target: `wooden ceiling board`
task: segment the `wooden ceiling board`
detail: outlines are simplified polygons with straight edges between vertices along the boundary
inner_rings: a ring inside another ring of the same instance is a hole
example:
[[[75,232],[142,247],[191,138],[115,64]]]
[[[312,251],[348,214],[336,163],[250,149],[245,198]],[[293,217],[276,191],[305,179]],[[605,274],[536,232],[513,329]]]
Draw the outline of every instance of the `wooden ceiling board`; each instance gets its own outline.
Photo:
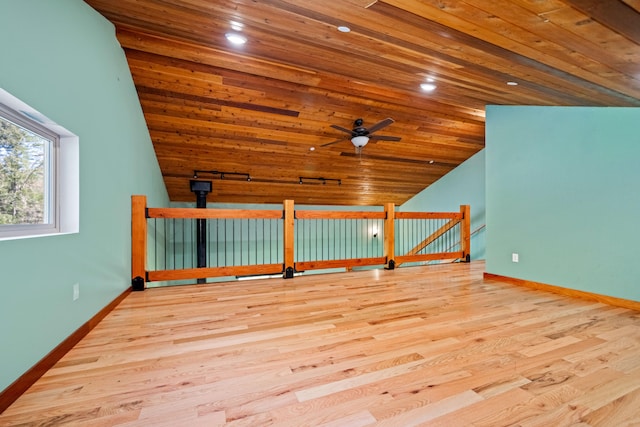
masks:
[[[624,3],[635,10],[640,13],[640,0],[623,0]]]
[[[329,2],[301,0],[85,0],[115,25],[116,34],[125,52],[170,198],[174,201],[195,201],[188,185],[195,169],[251,174],[251,183],[237,177],[199,176],[213,180],[214,190],[208,200],[229,203],[278,203],[291,197],[299,204],[376,205],[392,202],[400,205],[484,148],[484,109],[486,105],[550,105],[640,106],[640,16],[638,0],[337,0]],[[351,129],[355,119],[362,118],[368,127],[389,116],[396,121],[376,134],[400,137],[401,141],[372,141],[357,155],[347,135],[330,125]],[[237,24],[248,41],[242,47],[233,46],[224,38]],[[342,180],[342,185],[314,179],[299,185],[299,176]],[[428,94],[418,87],[431,78],[438,87]],[[351,33],[337,31],[339,25],[350,26]]]

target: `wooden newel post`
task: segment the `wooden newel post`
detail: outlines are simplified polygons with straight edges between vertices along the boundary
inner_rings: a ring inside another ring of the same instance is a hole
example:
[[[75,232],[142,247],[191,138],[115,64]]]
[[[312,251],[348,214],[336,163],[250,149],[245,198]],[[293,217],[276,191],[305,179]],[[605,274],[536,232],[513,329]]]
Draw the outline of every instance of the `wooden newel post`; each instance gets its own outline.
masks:
[[[131,199],[132,203],[131,214],[131,275],[132,290],[136,291],[143,291],[146,287],[146,264],[147,242],[146,196],[142,195],[133,195]]]
[[[395,269],[395,225],[394,227],[395,219],[395,205],[392,203],[388,203],[384,205],[386,216],[384,223],[384,255],[386,258],[386,269]]]
[[[294,261],[294,235],[295,215],[294,200],[285,200],[283,204],[284,208],[284,222],[283,231],[284,253],[283,276],[285,278],[293,278],[295,270]]]
[[[461,241],[460,243],[461,249],[463,253],[463,257],[466,262],[470,262],[470,250],[471,252],[470,243],[470,221],[471,223],[470,206],[468,205],[460,205],[460,211],[463,217],[461,225],[460,237]]]

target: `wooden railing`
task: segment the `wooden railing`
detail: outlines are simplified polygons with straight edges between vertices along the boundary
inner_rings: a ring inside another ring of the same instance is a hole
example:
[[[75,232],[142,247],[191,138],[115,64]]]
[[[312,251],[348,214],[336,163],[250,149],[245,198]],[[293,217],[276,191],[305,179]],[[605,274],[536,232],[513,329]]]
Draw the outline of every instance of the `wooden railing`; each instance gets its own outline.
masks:
[[[301,271],[319,269],[344,268],[350,269],[354,267],[376,265],[383,265],[387,263],[387,254],[383,252],[383,248],[375,244],[384,233],[378,230],[375,237],[371,231],[372,227],[380,228],[378,222],[387,221],[386,212],[338,211],[317,211],[303,210],[294,212],[297,225],[296,231],[305,229],[304,223],[321,224],[327,223],[327,231],[323,228],[315,242],[316,252],[327,247],[327,256],[317,256],[312,260],[304,260],[314,253],[305,253],[304,249],[296,252],[295,263],[295,271]],[[330,249],[332,240],[335,244],[341,244],[343,251],[335,250],[331,253]],[[348,233],[346,223],[355,224]],[[304,241],[304,233],[299,233],[303,235],[295,240],[298,242]],[[350,235],[356,239],[342,238]],[[353,232],[354,228],[362,232]],[[341,228],[340,223],[346,225]]]
[[[396,266],[410,262],[420,262],[449,259],[465,259],[470,256],[470,206],[462,205],[459,213],[406,212],[398,212],[394,215],[396,220],[410,220],[415,221],[419,224],[424,222],[435,223],[436,227],[432,230],[427,227],[416,227],[423,230],[427,228],[428,233],[417,233],[417,235],[426,235],[426,237],[404,254],[395,256]],[[459,242],[457,251],[452,251],[451,237],[445,237],[459,226],[455,240]],[[431,246],[437,250],[420,253]],[[444,243],[436,245],[440,238]]]
[[[448,213],[396,212],[393,204],[386,204],[383,211],[345,211],[295,210],[294,201],[284,201],[282,210],[201,209],[197,208],[147,208],[145,196],[132,196],[132,285],[135,290],[145,289],[147,282],[185,280],[231,276],[248,276],[282,274],[287,278],[305,270],[344,268],[378,265],[393,268],[401,264],[449,259],[469,260],[470,215],[468,206],[461,206],[460,212]],[[194,221],[206,220],[206,237],[207,267],[195,266],[196,240]]]

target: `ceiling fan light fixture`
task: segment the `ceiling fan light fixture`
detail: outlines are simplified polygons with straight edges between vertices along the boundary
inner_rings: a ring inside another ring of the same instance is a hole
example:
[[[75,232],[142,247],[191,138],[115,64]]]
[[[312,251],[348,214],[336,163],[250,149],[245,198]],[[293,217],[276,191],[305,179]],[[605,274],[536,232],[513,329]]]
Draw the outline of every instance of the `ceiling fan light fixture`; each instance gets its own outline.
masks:
[[[360,135],[362,136],[356,136],[351,139],[352,144],[357,148],[361,148],[365,146],[368,142],[369,141],[369,137],[368,136],[364,136]]]
[[[244,28],[244,24],[240,23],[241,22],[231,20],[229,23],[232,30],[237,31],[242,31]]]

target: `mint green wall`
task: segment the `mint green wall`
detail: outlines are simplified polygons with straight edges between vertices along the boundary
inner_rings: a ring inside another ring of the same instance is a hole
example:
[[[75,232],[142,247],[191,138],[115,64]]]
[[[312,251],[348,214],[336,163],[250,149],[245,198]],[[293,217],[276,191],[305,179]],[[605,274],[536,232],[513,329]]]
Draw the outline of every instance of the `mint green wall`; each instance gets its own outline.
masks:
[[[640,301],[640,265],[637,261],[640,230],[638,215],[640,208],[640,194],[636,189],[640,174],[638,167],[640,155],[640,108],[554,107],[514,107],[488,106],[487,110],[486,146],[487,249],[486,272],[628,299]],[[519,253],[519,263],[513,263],[510,256],[514,252]]]
[[[81,0],[5,0],[0,3],[0,37],[3,41],[0,86],[77,135],[80,140],[80,234],[6,241],[0,241],[0,391],[8,386],[80,326],[130,286],[130,194],[147,194],[151,205],[167,206],[168,199],[124,54],[116,40],[113,26]],[[73,283],[80,283],[80,300],[72,301]]]
[[[458,212],[461,205],[470,205],[471,215],[471,232],[475,232],[471,238],[471,260],[485,259],[485,152],[482,150],[402,205],[398,210],[409,212],[415,211],[420,212],[424,211],[435,212]]]

